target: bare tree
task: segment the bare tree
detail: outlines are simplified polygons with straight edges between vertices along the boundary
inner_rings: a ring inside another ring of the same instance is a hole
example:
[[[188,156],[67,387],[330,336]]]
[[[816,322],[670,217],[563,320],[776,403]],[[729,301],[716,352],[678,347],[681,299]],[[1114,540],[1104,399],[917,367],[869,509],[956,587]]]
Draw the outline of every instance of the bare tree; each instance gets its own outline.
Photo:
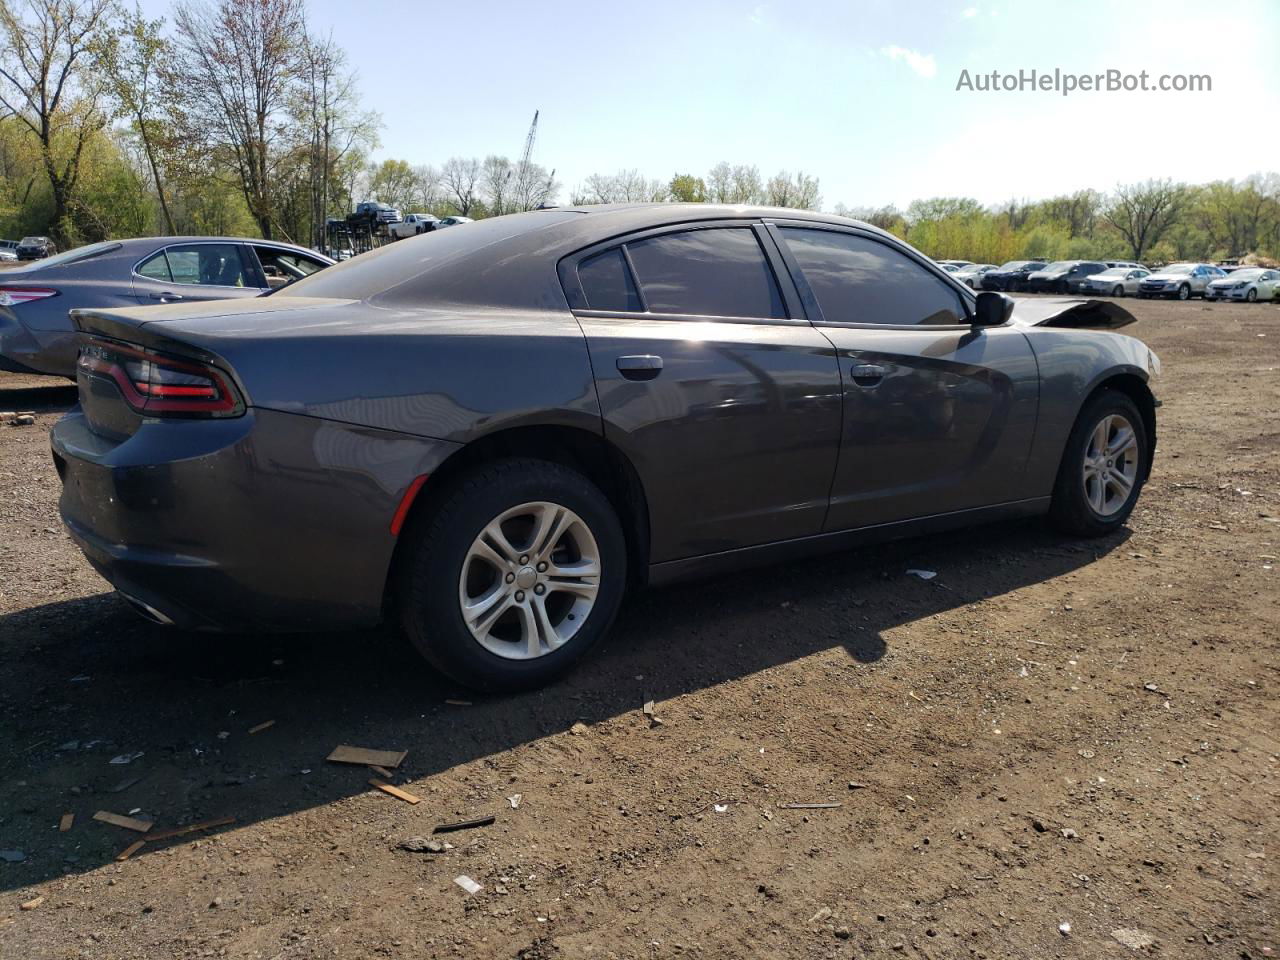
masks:
[[[68,218],[80,175],[82,158],[87,141],[107,124],[109,118],[101,108],[102,82],[88,70],[94,44],[109,34],[108,18],[115,9],[113,0],[18,0],[19,6],[9,0],[0,0],[0,104],[36,136],[53,197],[53,231],[59,241],[68,242],[70,229]]]
[[[481,168],[480,179],[481,191],[487,212],[492,216],[500,216],[511,211],[515,186],[512,181],[515,174],[515,167],[506,156],[491,155],[486,157]]]
[[[288,135],[291,90],[302,69],[305,38],[302,0],[220,0],[211,8],[181,1],[175,15],[180,57],[179,69],[188,117],[188,133],[206,138],[214,148],[227,152],[239,174],[246,203],[264,237],[271,238],[274,220],[273,179]]]
[[[109,83],[111,96],[116,101],[120,114],[128,118],[138,136],[154,183],[166,230],[172,235],[175,231],[174,222],[169,207],[158,157],[159,150],[155,128],[160,124],[156,115],[161,105],[160,65],[171,55],[168,42],[159,34],[164,20],[149,21],[143,15],[139,6],[133,12],[121,11],[118,33],[105,37],[98,47],[98,63]]]
[[[449,201],[462,217],[469,215],[476,201],[477,184],[481,170],[480,161],[474,158],[453,157],[445,163],[441,173],[441,181]]]
[[[773,206],[801,209],[817,209],[820,203],[818,179],[798,171],[794,178],[786,171],[781,171],[770,179],[765,189],[765,202]]]
[[[1152,180],[1141,183],[1119,186],[1110,202],[1103,210],[1103,216],[1124,238],[1129,245],[1132,258],[1139,261],[1162,237],[1178,218],[1187,194],[1185,186],[1168,180]]]

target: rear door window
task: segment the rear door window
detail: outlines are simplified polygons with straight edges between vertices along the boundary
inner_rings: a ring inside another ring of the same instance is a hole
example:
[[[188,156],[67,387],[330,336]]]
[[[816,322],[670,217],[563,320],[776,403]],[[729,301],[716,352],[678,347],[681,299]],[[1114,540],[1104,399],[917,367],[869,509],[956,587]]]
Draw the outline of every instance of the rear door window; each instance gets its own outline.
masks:
[[[145,261],[137,267],[136,273],[149,279],[164,282],[172,282],[172,278],[164,251],[162,250]]]
[[[200,244],[167,249],[165,253],[173,283],[183,284],[239,287],[256,286],[248,276],[238,247],[234,244]]]
[[[581,261],[578,267],[578,276],[590,309],[638,312],[643,308],[620,247]]]
[[[748,227],[725,227],[664,234],[626,244],[648,312],[657,313],[771,319],[785,319],[786,313],[776,279],[754,232]]]

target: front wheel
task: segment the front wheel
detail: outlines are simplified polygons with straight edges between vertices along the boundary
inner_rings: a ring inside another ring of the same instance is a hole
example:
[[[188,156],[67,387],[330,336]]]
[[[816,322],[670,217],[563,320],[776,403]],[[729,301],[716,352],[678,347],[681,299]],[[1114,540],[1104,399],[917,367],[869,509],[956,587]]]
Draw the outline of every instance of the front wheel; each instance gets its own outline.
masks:
[[[1256,288],[1250,288],[1246,294],[1246,300],[1251,303],[1256,302],[1257,300],[1257,292]]]
[[[621,525],[608,499],[584,476],[559,464],[515,458],[482,466],[451,485],[429,514],[404,531],[414,539],[400,573],[398,594],[402,624],[413,645],[437,668],[464,686],[486,691],[513,691],[543,685],[568,670],[608,630],[620,605],[626,580],[626,549]]]
[[[1146,426],[1134,401],[1127,394],[1105,389],[1089,401],[1078,417],[1067,442],[1052,497],[1049,519],[1063,532],[1077,536],[1096,537],[1112,532],[1123,524],[1131,513],[1144,483],[1150,458]]]
[[[1190,299],[1191,295],[1191,290],[1188,284],[1181,284],[1177,291],[1177,299],[1184,301]]]
[[[1112,292],[1113,296],[1118,297],[1116,298],[1124,297],[1125,293],[1125,288],[1121,285],[1117,285]]]

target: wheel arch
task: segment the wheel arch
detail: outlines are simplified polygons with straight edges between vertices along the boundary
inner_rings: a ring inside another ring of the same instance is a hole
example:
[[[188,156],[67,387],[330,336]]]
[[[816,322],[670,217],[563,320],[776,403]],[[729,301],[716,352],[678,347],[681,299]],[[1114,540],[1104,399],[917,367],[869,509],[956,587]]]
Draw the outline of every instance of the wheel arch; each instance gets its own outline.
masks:
[[[1128,396],[1136,405],[1142,417],[1148,440],[1146,460],[1143,466],[1145,479],[1150,476],[1157,440],[1156,399],[1148,383],[1148,377],[1136,367],[1125,367],[1108,371],[1098,378],[1084,396],[1077,410],[1073,424],[1078,420],[1081,413],[1096,396],[1105,390],[1114,390]]]
[[[645,583],[649,561],[649,513],[646,495],[638,473],[625,454],[601,435],[580,427],[557,425],[523,425],[498,430],[471,441],[450,455],[427,479],[407,514],[392,557],[384,593],[384,606],[391,600],[399,568],[416,529],[434,512],[457,480],[480,465],[504,459],[527,458],[557,463],[578,471],[599,487],[616,511],[625,536],[630,579],[635,583]]]

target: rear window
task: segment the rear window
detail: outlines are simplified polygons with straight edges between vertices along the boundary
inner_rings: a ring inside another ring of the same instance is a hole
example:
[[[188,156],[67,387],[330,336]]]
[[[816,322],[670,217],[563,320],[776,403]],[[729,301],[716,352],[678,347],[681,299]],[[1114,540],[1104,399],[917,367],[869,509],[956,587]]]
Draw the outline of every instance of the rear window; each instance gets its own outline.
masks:
[[[540,211],[485,219],[470,223],[465,231],[442,230],[429,232],[413,243],[395,243],[342,262],[289,285],[287,296],[364,300],[385,292],[444,264],[484,248],[524,234],[582,216],[569,211]]]
[[[120,249],[121,244],[117,242],[105,241],[77,248],[45,258],[39,261],[28,269],[46,269],[50,267],[74,263],[86,260]],[[25,244],[29,241],[24,239],[21,243]]]

